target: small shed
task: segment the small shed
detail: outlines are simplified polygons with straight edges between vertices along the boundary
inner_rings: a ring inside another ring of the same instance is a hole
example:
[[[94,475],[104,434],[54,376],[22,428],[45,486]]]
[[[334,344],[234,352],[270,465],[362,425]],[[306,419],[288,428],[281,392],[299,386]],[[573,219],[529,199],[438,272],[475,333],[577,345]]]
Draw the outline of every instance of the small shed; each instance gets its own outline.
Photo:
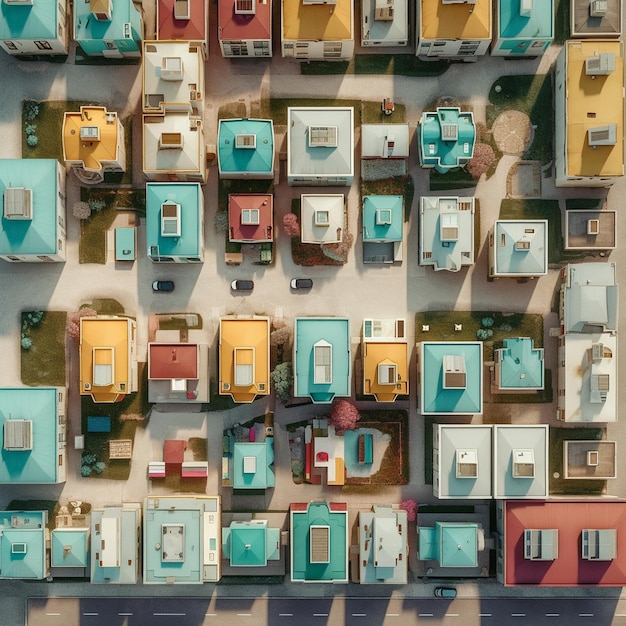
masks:
[[[119,227],[115,229],[115,261],[134,261],[136,257],[136,227]]]

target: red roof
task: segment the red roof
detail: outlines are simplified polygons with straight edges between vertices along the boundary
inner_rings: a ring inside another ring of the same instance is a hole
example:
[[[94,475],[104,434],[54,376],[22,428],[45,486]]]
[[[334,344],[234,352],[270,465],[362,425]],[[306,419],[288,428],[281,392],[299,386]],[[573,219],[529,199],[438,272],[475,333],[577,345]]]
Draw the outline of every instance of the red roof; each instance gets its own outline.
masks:
[[[154,343],[149,345],[149,379],[155,380],[159,379],[163,380],[180,379],[193,380],[198,378],[198,347],[196,344],[178,343],[170,344]]]
[[[235,0],[219,0],[218,9],[218,34],[221,28],[220,40],[229,40],[233,39],[242,40],[269,40],[271,37],[271,20],[272,12],[271,5],[271,0],[265,0],[265,2],[258,0],[254,1],[255,9],[255,15],[239,14],[235,14]]]
[[[573,586],[588,585],[611,586],[626,586],[626,501],[618,500],[574,501],[505,501],[504,549],[505,553],[505,585]],[[617,529],[617,557],[611,561],[591,561],[581,558],[582,529]],[[553,561],[533,561],[524,558],[524,529],[558,529],[558,557]]]
[[[229,199],[229,241],[234,242],[269,242],[273,241],[273,196],[269,194],[230,194]],[[258,210],[258,224],[242,223],[242,211],[251,209]]]
[[[174,6],[175,0],[157,0],[157,32],[156,36],[158,40],[177,40],[206,41],[207,18],[204,0],[188,0],[190,20],[180,20],[174,19]]]

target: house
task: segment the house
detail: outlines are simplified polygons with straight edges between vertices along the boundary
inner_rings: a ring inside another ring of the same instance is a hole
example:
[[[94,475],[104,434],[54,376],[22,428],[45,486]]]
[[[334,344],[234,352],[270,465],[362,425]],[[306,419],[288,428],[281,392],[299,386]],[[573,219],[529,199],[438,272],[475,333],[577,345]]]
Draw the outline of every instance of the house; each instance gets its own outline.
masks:
[[[554,10],[554,0],[496,0],[495,7],[494,39],[491,51],[491,56],[507,56],[518,58],[523,56],[534,57],[542,55],[553,40],[555,15]]]
[[[523,219],[525,220],[496,220],[489,233],[488,243],[489,247],[489,278],[534,278],[548,274],[548,220]]]
[[[192,43],[200,46],[205,61],[208,55],[208,16],[206,3],[189,0],[157,0],[156,7],[156,39],[160,41],[183,41]]]
[[[617,349],[618,291],[616,280],[616,268],[614,263],[582,263],[566,265],[561,272],[560,309],[561,335],[558,340],[558,383],[557,418],[564,421],[579,422],[612,422],[617,420],[618,413],[617,400]]]
[[[361,35],[361,46],[366,47],[380,46],[389,47],[407,46],[409,34],[408,23],[408,0],[362,0],[361,5],[362,22]]]
[[[121,401],[128,394],[138,391],[138,371],[136,341],[136,320],[129,318],[113,316],[80,317],[79,367],[80,371],[80,395],[89,395],[95,403],[108,403]]]
[[[623,0],[570,0],[570,24],[571,38],[608,38],[612,37],[619,38],[622,32],[622,12]]]
[[[274,241],[273,212],[273,194],[228,194],[229,242],[248,243],[266,243]]]
[[[294,324],[294,352],[293,356],[294,384],[293,397],[310,397],[314,403],[331,403],[335,397],[347,397],[351,395],[351,364],[349,322],[349,318],[317,317],[297,317]]]
[[[12,55],[67,55],[69,39],[67,30],[68,14],[68,6],[65,1],[49,0],[11,0],[0,3],[0,47]]]
[[[107,506],[101,509],[92,509],[91,514],[90,526],[91,534],[91,582],[106,584],[126,584],[135,585],[140,579],[141,504],[137,503],[126,503],[116,506]]]
[[[576,500],[533,501],[501,500],[497,505],[498,544],[497,557],[497,580],[507,586],[576,587],[580,586],[609,587],[623,587],[626,583],[626,535],[623,529],[626,522],[626,502],[618,499]]]
[[[362,217],[363,263],[393,263],[402,261],[404,212],[404,199],[402,195],[369,195],[363,197]]]
[[[394,176],[405,176],[408,171],[408,163],[410,139],[409,126],[406,122],[394,124],[361,124],[361,175],[364,180],[379,180]]]
[[[235,490],[264,490],[274,487],[275,483],[274,466],[274,437],[267,437],[262,441],[234,442],[232,457],[232,485]]]
[[[555,153],[556,183],[557,187],[609,187],[624,174],[624,78],[623,45],[620,40],[570,40],[565,43],[557,59],[555,78]]]
[[[56,159],[1,159],[0,164],[0,190],[3,200],[2,219],[0,223],[0,258],[12,262],[63,262],[66,258],[66,171]]]
[[[449,575],[463,575],[462,571],[473,570],[477,570],[479,563],[478,554],[485,549],[484,530],[477,523],[465,522],[437,521],[434,527],[418,526],[418,560],[423,561],[435,561],[437,567],[451,570]],[[479,572],[474,572],[475,576]]]
[[[200,184],[187,182],[175,182],[171,183],[146,183],[146,245],[148,258],[155,263],[201,263],[204,259],[204,198]]]
[[[354,53],[354,12],[352,0],[332,0],[328,3],[324,0],[281,0],[281,16],[282,56],[299,60],[350,60]]]
[[[518,393],[528,391],[544,390],[544,348],[534,348],[534,339],[526,337],[517,337],[515,338],[504,338],[502,348],[494,349],[494,367],[495,383],[499,391],[514,391]]]
[[[345,198],[343,194],[301,194],[300,204],[301,242],[315,244],[327,244],[340,243],[343,239],[347,214],[346,216]]]
[[[453,342],[421,341],[420,374],[420,407],[422,415],[459,415],[482,414],[483,406],[483,393],[482,389],[483,373],[483,347],[480,341]]]
[[[0,580],[22,579],[27,580],[41,580],[47,578],[49,571],[49,560],[46,539],[48,516],[48,511],[17,511],[9,510],[0,512]]]
[[[433,495],[440,499],[490,499],[493,495],[492,425],[483,424],[440,424],[434,423],[433,428]]]
[[[2,426],[2,450],[0,456],[0,484],[53,484],[66,482],[66,390],[62,388],[25,387],[23,388],[0,388],[0,422]]]
[[[391,505],[380,505],[373,505],[371,511],[358,511],[359,562],[359,583],[364,584],[407,584],[408,556],[408,527],[407,512],[400,509],[393,509]]]
[[[126,168],[126,156],[125,149],[124,128],[116,112],[108,111],[106,107],[90,106],[81,106],[79,112],[64,112],[62,132],[63,142],[63,158],[67,165],[71,166],[79,181],[84,184],[94,184],[103,182],[105,172],[124,172]]]
[[[354,111],[352,107],[288,107],[287,140],[287,175],[289,185],[351,186],[354,175]],[[287,2],[298,5],[299,0],[284,0],[283,8]],[[328,11],[328,5],[314,5]],[[333,15],[338,14],[336,9]]]
[[[436,112],[423,112],[419,122],[417,131],[420,165],[425,168],[434,168],[438,173],[443,174],[452,169],[464,166],[473,156],[476,134],[473,112],[463,112],[457,107],[438,107]]]
[[[365,319],[363,325],[363,335],[361,348],[363,377],[363,393],[367,395],[373,395],[377,402],[394,402],[399,395],[407,395],[409,391],[409,368],[408,343],[405,331],[406,324],[404,319]]]
[[[291,559],[291,582],[311,582],[348,583],[348,566],[349,530],[347,504],[342,502],[318,502],[307,503],[291,503],[290,508],[290,523],[291,539],[290,543]]]
[[[143,172],[149,180],[171,182],[176,181],[206,183],[208,175],[204,129],[202,119],[185,111],[167,112],[163,115],[144,115],[143,122]]]
[[[565,439],[563,443],[563,455],[564,467],[563,478],[567,480],[607,480],[617,478],[617,460],[616,456],[617,442],[604,440],[585,440]]]
[[[221,496],[195,495],[189,494],[176,496],[148,496],[144,500],[143,552],[143,584],[199,584],[219,581],[221,577]]]
[[[218,123],[218,149],[217,153],[219,174],[221,179],[274,179],[274,133],[272,120],[250,119],[221,119]]]
[[[270,528],[267,520],[256,519],[241,521],[231,521],[230,526],[222,528],[222,555],[226,559],[236,575],[247,575],[246,569],[255,569],[250,575],[259,575],[267,565],[269,561],[280,561],[282,552],[280,528]]]
[[[492,37],[492,0],[417,0],[416,40],[416,56],[462,59],[472,61],[477,57],[487,53]]]
[[[462,267],[474,265],[475,259],[475,201],[473,197],[435,197],[421,196],[420,201],[420,227],[419,264],[423,266],[431,266],[436,270],[459,271]]]
[[[604,209],[577,209],[577,210],[565,210],[564,249],[573,251],[596,250],[604,251],[614,249],[616,245],[616,212]]]
[[[272,57],[272,0],[218,0],[218,38],[222,55],[227,58],[256,57]]]
[[[140,57],[143,34],[143,23],[141,11],[137,9],[132,0],[89,0],[89,2],[78,2],[73,5],[74,39],[86,55],[114,59]]]
[[[51,531],[50,560],[50,572],[53,578],[60,577],[85,578],[90,577],[89,528],[69,527],[58,527]]]
[[[220,318],[219,352],[219,395],[230,395],[235,403],[252,403],[257,396],[270,395],[270,359],[269,348],[270,318],[261,316],[243,318],[226,317]]]
[[[204,64],[205,60],[202,43],[187,41],[148,41],[143,43],[143,62],[142,66],[143,88],[142,110],[144,114],[157,114],[162,115],[168,112],[179,112],[183,111],[203,119],[205,103]]]

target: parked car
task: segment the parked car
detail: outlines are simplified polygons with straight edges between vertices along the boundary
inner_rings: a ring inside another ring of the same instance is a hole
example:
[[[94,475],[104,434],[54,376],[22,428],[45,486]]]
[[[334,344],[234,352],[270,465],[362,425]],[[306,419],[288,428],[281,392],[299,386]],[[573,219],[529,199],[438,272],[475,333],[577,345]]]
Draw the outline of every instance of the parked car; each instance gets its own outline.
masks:
[[[152,288],[153,292],[172,292],[175,286],[173,281],[169,280],[157,280],[152,283]]]
[[[295,278],[290,281],[290,285],[292,289],[310,289],[313,287],[313,283],[312,279],[306,278]]]
[[[231,289],[235,291],[251,291],[254,287],[254,282],[251,280],[233,280],[231,283]]]
[[[456,598],[457,594],[456,588],[450,587],[436,587],[434,590],[434,597],[446,598],[451,599]]]

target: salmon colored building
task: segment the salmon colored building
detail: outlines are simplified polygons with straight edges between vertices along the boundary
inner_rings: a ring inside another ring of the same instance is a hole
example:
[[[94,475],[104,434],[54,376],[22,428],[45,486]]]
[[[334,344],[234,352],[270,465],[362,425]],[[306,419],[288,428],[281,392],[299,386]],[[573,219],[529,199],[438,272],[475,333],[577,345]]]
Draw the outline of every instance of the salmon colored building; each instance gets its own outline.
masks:
[[[157,0],[156,39],[162,41],[172,40],[189,42],[191,44],[200,44],[204,58],[208,57],[208,4],[203,0]]]
[[[229,58],[252,57],[272,57],[272,0],[218,0],[218,37],[221,51],[223,56]]]

